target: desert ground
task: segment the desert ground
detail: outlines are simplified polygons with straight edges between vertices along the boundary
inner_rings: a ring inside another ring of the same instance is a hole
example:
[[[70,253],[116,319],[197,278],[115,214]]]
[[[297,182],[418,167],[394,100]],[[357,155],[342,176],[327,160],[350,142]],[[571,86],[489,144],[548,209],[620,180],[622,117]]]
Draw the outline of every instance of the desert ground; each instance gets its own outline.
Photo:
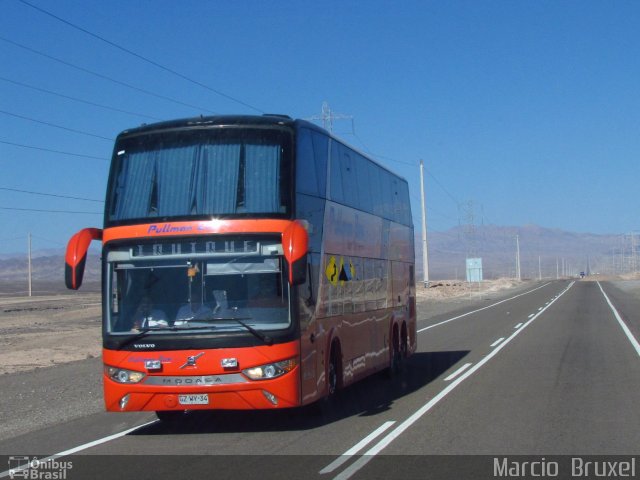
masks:
[[[30,297],[18,296],[0,297],[0,375],[26,371],[99,356],[101,351],[101,297],[97,292],[87,294],[72,294],[46,295]]]

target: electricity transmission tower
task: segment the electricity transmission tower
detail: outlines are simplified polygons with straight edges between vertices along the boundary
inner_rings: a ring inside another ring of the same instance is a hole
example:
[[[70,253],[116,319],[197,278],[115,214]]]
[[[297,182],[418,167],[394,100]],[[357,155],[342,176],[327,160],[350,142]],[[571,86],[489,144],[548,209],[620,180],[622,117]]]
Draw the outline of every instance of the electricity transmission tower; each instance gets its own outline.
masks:
[[[343,120],[347,119],[352,121],[352,131],[353,129],[353,116],[339,113],[335,113],[329,106],[328,102],[324,101],[322,105],[321,115],[316,115],[308,118],[308,120],[321,120],[325,129],[332,133],[333,131],[333,124],[335,120]]]

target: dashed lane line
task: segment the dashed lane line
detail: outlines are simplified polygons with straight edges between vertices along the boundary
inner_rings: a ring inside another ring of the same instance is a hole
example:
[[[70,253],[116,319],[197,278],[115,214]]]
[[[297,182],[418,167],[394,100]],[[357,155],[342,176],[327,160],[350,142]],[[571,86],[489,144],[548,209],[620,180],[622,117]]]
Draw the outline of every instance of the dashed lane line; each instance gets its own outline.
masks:
[[[524,324],[523,327],[517,330],[508,338],[493,350],[479,362],[473,366],[453,381],[439,393],[416,411],[385,436],[376,444],[368,450],[349,466],[334,478],[334,480],[347,480],[371,461],[378,454],[429,411],[465,380],[470,377],[495,356],[518,335],[522,333],[526,328],[540,316],[568,291],[576,282],[571,282],[560,294],[557,298]]]
[[[450,375],[443,380],[449,382],[450,381],[457,377],[457,376],[461,374],[468,368],[473,364],[471,363],[466,363]]]

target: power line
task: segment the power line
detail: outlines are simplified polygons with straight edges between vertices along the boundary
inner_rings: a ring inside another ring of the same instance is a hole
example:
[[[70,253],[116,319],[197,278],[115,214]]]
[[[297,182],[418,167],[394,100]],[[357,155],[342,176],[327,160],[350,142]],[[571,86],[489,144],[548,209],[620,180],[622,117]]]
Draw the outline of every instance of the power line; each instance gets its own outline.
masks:
[[[16,236],[18,237],[4,238],[0,238],[0,242],[10,241],[19,240],[23,239],[25,237],[21,236]]]
[[[0,80],[14,84],[23,87],[42,92],[70,100],[86,104],[108,110],[127,114],[146,118],[159,121],[162,119],[144,114],[120,109],[78,98],[70,96],[49,90],[37,87],[20,82],[5,78],[0,76]]]
[[[127,83],[71,63],[31,48],[8,39],[0,36],[0,40],[35,54],[56,62],[94,76],[145,94],[151,96],[158,98],[196,110],[216,114],[216,112],[206,108],[194,105],[163,95],[155,93],[150,91]]]
[[[350,133],[361,143],[361,144],[366,153],[367,153],[373,157],[378,159],[382,159],[398,163],[415,167],[417,164],[405,161],[403,161],[377,154],[371,151],[360,137],[354,131]]]
[[[242,105],[260,113],[265,112],[256,107],[207,85],[191,78],[166,66],[152,60],[140,54],[135,52],[90,31],[41,8],[30,3],[25,0],[17,0],[22,3],[71,27],[82,32],[107,44],[139,59],[176,76],[191,83],[201,87],[227,99]]]
[[[429,214],[434,213],[438,216],[448,220],[456,221],[456,222],[460,220],[456,218],[454,218],[439,211],[434,209],[430,206],[428,210]],[[416,201],[416,202],[421,203],[421,199],[419,198],[414,194],[410,194],[411,198]]]
[[[26,120],[37,123],[56,128],[64,130],[83,135],[94,137],[113,142],[113,138],[106,137],[99,135],[70,128],[51,123],[40,120],[35,119],[21,115],[5,111],[0,109],[0,113],[10,116]]]
[[[31,236],[36,239],[47,242],[48,243],[61,246],[65,246],[66,244],[61,242],[55,241],[42,237],[37,236],[32,234]]]
[[[0,143],[18,147],[32,149],[54,153],[71,156],[80,157],[99,160],[105,161],[109,161],[109,159],[95,156],[62,151],[44,148],[31,145],[20,144],[6,141],[0,140]]]
[[[54,213],[59,213],[82,214],[103,215],[103,212],[74,211],[64,210],[59,210],[37,209],[24,208],[8,207],[1,207],[0,205],[0,210],[21,211],[35,212]]]
[[[362,139],[356,134],[354,129],[352,133],[355,138],[361,143],[365,151],[375,158],[382,159],[414,167],[418,165],[410,162],[398,160],[393,158],[373,153],[366,145]],[[425,167],[427,173],[436,183],[454,202],[459,208],[460,202],[454,197],[430,171]]]
[[[21,193],[44,196],[69,199],[101,203],[105,203],[103,200],[91,199],[88,198],[71,196],[59,194],[55,194],[39,192],[17,189],[5,187],[0,187],[0,190],[9,191]]]
[[[439,187],[453,200],[455,204],[459,207],[461,204],[444,186],[428,169],[425,169],[430,177],[434,180]]]
[[[377,155],[377,157],[383,159],[397,163],[406,165],[414,167],[418,166],[417,165],[417,164],[405,161],[398,160],[393,158],[381,155]]]

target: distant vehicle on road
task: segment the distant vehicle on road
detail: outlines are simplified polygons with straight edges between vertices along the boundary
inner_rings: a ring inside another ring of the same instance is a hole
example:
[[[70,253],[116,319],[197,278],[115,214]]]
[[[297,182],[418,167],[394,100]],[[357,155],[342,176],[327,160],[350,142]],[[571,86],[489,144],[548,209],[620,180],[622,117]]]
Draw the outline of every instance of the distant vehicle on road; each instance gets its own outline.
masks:
[[[67,287],[77,290],[81,285],[88,246],[92,240],[102,240],[104,396],[107,411],[155,411],[162,420],[179,419],[186,409],[270,409],[302,406],[335,394],[337,390],[380,370],[398,371],[404,359],[417,347],[413,224],[407,182],[311,123],[279,115],[203,117],[159,123],[121,132],[116,141],[107,189],[104,229],[85,228],[72,237],[67,248],[65,274]]]

